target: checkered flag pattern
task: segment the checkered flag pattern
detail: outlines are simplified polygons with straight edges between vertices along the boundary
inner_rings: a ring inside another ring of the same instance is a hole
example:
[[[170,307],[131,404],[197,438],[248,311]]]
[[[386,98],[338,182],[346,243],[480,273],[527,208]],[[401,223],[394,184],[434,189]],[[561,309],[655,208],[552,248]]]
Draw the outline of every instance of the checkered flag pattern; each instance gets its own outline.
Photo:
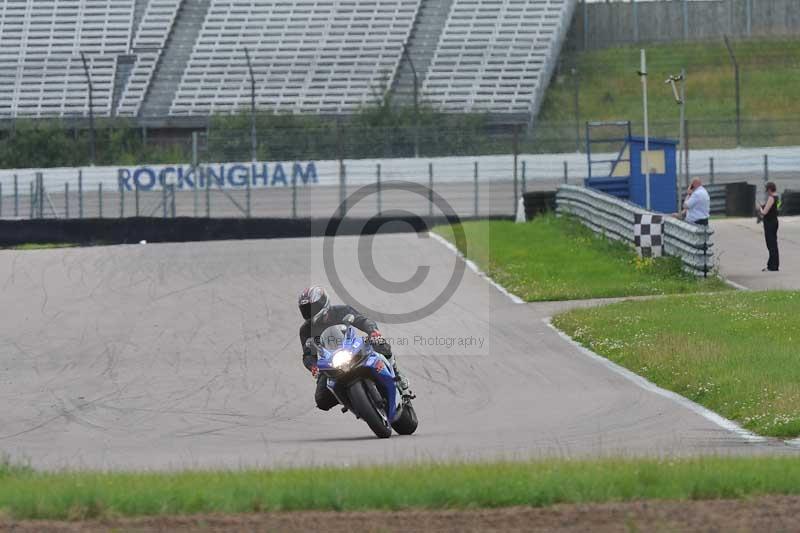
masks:
[[[634,214],[634,241],[637,251],[641,257],[661,257],[663,254],[663,215]]]

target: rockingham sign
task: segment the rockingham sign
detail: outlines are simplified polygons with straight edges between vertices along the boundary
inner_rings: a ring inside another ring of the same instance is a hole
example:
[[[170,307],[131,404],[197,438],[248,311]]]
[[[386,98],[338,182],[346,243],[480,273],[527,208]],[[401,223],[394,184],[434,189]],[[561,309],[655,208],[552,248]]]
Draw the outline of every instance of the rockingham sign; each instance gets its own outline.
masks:
[[[217,188],[244,188],[248,186],[256,188],[319,184],[319,175],[315,161],[303,163],[269,163],[265,162],[249,163],[225,163],[207,164],[196,167],[189,165],[167,165],[118,168],[116,174],[119,187],[127,191],[136,190],[147,191],[173,185],[178,189],[188,189],[212,187]]]
[[[255,189],[289,187],[362,185],[374,183],[380,179],[386,182],[394,180],[428,184],[432,176],[436,183],[451,182],[472,182],[478,168],[481,181],[510,180],[513,175],[513,155],[495,155],[472,157],[411,158],[347,160],[321,160],[257,162],[224,162],[204,163],[195,167],[190,164],[173,164],[97,167],[0,170],[0,181],[4,191],[11,190],[16,175],[19,193],[27,195],[28,185],[40,171],[43,175],[45,187],[50,190],[63,189],[66,182],[73,191],[80,185],[85,190],[96,190],[100,184],[105,191],[158,191],[166,186],[181,190],[206,189],[242,189],[248,187]],[[543,175],[555,175],[563,169],[561,161],[554,158],[552,162],[542,163],[528,167],[529,173],[535,169]]]
[[[15,188],[20,195],[27,195],[37,173],[43,173],[45,187],[49,190],[63,190],[66,183],[73,192],[80,184],[84,190],[96,190],[100,184],[105,191],[160,190],[164,184],[182,190],[211,188],[240,189],[249,186],[253,188],[360,185],[393,180],[425,184],[434,183],[472,183],[476,177],[483,183],[490,181],[510,181],[514,174],[512,154],[501,155],[343,160],[343,167],[338,160],[204,163],[199,170],[188,164],[66,168],[22,169],[0,169],[0,183],[3,195],[12,194]],[[800,146],[719,150],[693,150],[690,159],[690,174],[704,175],[708,172],[709,160],[713,157],[716,173],[756,179],[763,174],[766,153],[769,157],[769,172],[795,174],[800,163]],[[585,153],[565,154],[519,154],[518,176],[530,183],[539,180],[562,181],[567,163],[569,178],[574,181],[589,175]],[[618,154],[597,154],[598,158],[614,158]]]

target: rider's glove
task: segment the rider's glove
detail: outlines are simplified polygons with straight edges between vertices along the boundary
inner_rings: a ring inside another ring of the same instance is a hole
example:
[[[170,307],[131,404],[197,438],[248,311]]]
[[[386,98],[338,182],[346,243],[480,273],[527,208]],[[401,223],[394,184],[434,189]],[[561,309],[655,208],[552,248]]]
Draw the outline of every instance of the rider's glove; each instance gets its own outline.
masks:
[[[319,374],[319,370],[317,366],[315,365],[310,368],[310,371],[313,378],[317,378]]]
[[[382,335],[380,331],[376,330],[370,334],[370,343],[374,345],[382,345],[386,344],[386,340],[385,339]]]

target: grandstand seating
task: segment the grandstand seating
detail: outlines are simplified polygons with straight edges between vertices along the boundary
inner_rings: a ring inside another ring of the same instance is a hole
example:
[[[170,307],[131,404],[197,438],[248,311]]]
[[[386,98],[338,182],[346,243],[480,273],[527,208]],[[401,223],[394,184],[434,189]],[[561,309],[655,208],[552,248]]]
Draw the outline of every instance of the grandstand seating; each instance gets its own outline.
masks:
[[[90,65],[94,89],[94,111],[107,116],[110,112],[116,57],[126,52],[129,46],[133,0],[3,0],[0,5],[0,117],[25,116],[32,117],[86,115],[88,111],[88,90],[80,54],[84,52]]]
[[[232,112],[250,107],[250,83],[244,50],[249,49],[256,78],[256,105],[261,109],[277,112],[334,114],[350,112],[381,99],[385,90],[395,87],[404,75],[400,69],[404,46],[415,46],[423,98],[436,107],[451,111],[487,111],[495,113],[530,114],[536,111],[576,0],[230,0],[0,0],[0,118],[88,115],[87,87],[80,55],[84,51],[90,64],[95,92],[94,111],[98,116],[193,116]]]
[[[557,45],[560,32],[565,32],[564,24],[569,24],[570,0],[455,0],[422,88],[426,100],[437,107],[452,111],[487,111],[501,113],[530,113],[535,94],[542,83],[546,83],[546,64],[558,51]]]
[[[174,23],[180,4],[180,0],[150,0],[147,5],[142,20],[132,44],[132,51],[136,53],[136,61],[116,110],[118,116],[136,116],[139,112],[155,70],[156,65],[165,45],[171,28]]]
[[[419,0],[295,0],[291,2],[280,0],[242,1],[214,0],[212,4],[171,109],[171,115],[187,115],[229,111],[249,106],[250,92],[244,48],[249,48],[257,80],[257,103],[260,108],[288,112],[333,113],[346,112],[371,102],[392,82],[419,5]]]

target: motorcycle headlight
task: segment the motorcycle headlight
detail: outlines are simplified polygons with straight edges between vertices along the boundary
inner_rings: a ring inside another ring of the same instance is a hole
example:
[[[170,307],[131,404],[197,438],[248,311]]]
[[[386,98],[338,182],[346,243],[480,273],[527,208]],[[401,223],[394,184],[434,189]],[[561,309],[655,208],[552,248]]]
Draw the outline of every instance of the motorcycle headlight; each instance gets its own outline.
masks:
[[[332,366],[337,369],[343,369],[349,366],[352,362],[354,355],[352,352],[343,349],[338,351],[333,355],[332,362]]]

